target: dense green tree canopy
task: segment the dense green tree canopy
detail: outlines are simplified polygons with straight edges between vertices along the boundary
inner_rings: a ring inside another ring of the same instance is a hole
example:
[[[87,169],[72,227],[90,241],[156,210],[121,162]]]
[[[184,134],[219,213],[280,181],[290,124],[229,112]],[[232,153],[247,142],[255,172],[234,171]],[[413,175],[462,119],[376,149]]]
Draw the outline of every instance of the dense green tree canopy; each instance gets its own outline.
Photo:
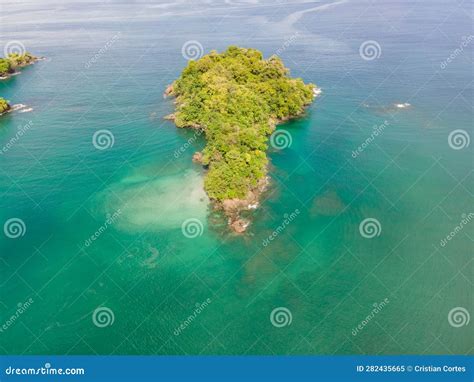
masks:
[[[27,52],[22,54],[13,53],[4,58],[0,58],[0,76],[4,76],[13,73],[17,67],[27,66],[33,63],[38,58]]]
[[[10,109],[10,105],[8,103],[5,99],[0,97],[0,114],[1,114]]]
[[[262,53],[254,49],[248,49],[231,46],[225,52],[220,54],[214,51],[198,60],[190,62],[173,85],[173,93],[177,98],[177,109],[175,115],[175,122],[178,127],[191,127],[203,129],[208,143],[203,152],[203,164],[209,167],[205,182],[205,188],[210,198],[218,201],[234,198],[244,198],[248,193],[266,173],[267,159],[266,153],[268,136],[272,133],[278,121],[297,116],[304,112],[304,107],[312,101],[314,85],[305,83],[299,78],[294,79],[289,77],[289,71],[277,56],[273,56],[267,60],[263,59]]]

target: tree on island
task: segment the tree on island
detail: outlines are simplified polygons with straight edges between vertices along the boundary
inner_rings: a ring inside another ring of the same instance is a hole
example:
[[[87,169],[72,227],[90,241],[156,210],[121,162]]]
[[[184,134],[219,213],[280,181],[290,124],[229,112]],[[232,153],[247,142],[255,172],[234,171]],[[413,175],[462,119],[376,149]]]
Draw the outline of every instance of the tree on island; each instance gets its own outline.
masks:
[[[274,130],[277,123],[299,116],[304,112],[305,106],[312,102],[315,85],[304,83],[300,78],[291,78],[288,70],[277,55],[265,60],[259,50],[230,46],[226,51],[220,54],[214,51],[196,61],[190,61],[179,77],[166,92],[176,96],[176,111],[171,117],[178,127],[190,127],[203,130],[207,141],[202,157],[202,164],[208,168],[205,180],[205,189],[211,200],[221,205],[229,200],[247,201],[266,177],[268,160],[266,155],[268,137]],[[234,221],[239,211],[232,211]]]

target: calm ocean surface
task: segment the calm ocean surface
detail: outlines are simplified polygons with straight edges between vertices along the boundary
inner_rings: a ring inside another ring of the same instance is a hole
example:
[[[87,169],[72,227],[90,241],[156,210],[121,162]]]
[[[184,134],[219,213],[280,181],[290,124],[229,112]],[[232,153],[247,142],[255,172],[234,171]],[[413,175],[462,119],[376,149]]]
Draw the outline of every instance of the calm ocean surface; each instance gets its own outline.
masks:
[[[473,213],[472,143],[456,151],[448,141],[449,133],[460,128],[472,139],[473,113],[473,55],[472,4],[467,1],[344,1],[334,2],[253,1],[157,2],[112,2],[4,1],[0,5],[0,47],[13,40],[21,41],[30,52],[47,58],[0,85],[0,96],[34,109],[30,112],[15,112],[0,118],[0,221],[2,228],[8,219],[19,218],[25,223],[24,235],[14,239],[0,232],[1,319],[0,354],[473,354],[474,336],[470,326],[453,327],[451,310],[461,307],[473,316],[473,253],[474,222],[461,223]],[[188,41],[197,40],[206,52],[233,44],[260,49],[266,57],[278,52],[293,75],[321,86],[322,92],[303,118],[279,127],[291,133],[291,147],[270,151],[272,185],[253,215],[253,224],[242,237],[229,233],[221,216],[210,212],[203,186],[203,170],[191,161],[192,154],[203,147],[204,141],[162,119],[173,110],[173,101],[162,97],[165,87],[176,78],[187,63],[180,49]],[[93,147],[92,135],[103,128],[113,133],[113,146],[102,151]],[[180,225],[191,217],[203,223],[200,237],[185,238]],[[359,233],[362,220],[376,219],[376,236],[368,239]],[[374,40],[375,57],[358,53],[362,43]],[[360,153],[352,153],[373,135],[375,125],[382,131]],[[441,241],[461,225],[453,238],[444,245]],[[263,241],[278,230],[277,237],[266,246]],[[284,218],[293,213],[297,216],[287,225]],[[410,103],[405,109],[394,105]],[[97,240],[87,242],[97,232]]]

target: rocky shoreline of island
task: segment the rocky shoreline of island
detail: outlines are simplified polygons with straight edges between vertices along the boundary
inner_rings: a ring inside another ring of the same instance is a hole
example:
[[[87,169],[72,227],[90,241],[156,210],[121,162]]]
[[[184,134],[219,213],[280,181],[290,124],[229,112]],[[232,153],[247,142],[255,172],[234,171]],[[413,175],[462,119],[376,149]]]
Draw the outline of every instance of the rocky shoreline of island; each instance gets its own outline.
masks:
[[[46,58],[40,57],[35,56],[28,52],[22,53],[24,54],[12,53],[6,57],[0,58],[0,80],[6,80],[21,73],[17,69],[31,65]],[[18,110],[22,110],[24,112],[31,111],[32,109],[23,104],[11,105],[8,100],[0,96],[0,116],[4,115],[11,112]]]
[[[19,69],[28,66],[32,65],[37,62],[46,59],[43,57],[39,57],[35,56],[28,52],[22,54],[12,53],[0,59],[0,80],[6,80],[16,75],[20,74]]]
[[[278,57],[274,56],[266,61],[258,50],[235,47],[229,47],[225,52],[220,54],[214,51],[196,61],[190,61],[178,79],[168,86],[163,94],[165,98],[171,96],[175,98],[176,111],[163,118],[174,122],[177,127],[195,129],[205,133],[207,144],[203,151],[194,153],[193,161],[201,164],[205,169],[205,188],[214,209],[222,211],[227,218],[229,227],[236,233],[244,233],[252,222],[243,212],[258,209],[261,196],[269,187],[267,148],[269,137],[275,131],[276,125],[298,117],[304,114],[306,108],[321,91],[314,84],[304,84],[302,80],[291,78],[288,70]]]

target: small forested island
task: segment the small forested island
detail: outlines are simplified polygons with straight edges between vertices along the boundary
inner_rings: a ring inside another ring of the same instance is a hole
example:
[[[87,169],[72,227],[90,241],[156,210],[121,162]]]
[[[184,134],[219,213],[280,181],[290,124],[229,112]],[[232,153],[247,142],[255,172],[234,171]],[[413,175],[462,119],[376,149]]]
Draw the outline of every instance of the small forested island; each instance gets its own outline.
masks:
[[[11,107],[10,105],[4,98],[0,97],[0,115],[1,115],[9,111],[10,111]]]
[[[166,96],[171,95],[176,97],[176,109],[174,114],[164,117],[174,121],[177,127],[187,127],[200,130],[204,132],[207,143],[202,153],[196,153],[193,159],[200,162],[207,170],[205,178],[205,190],[216,208],[223,210],[232,229],[239,233],[245,231],[250,222],[241,216],[241,211],[257,208],[260,194],[266,189],[269,181],[267,174],[268,159],[266,153],[268,146],[268,139],[277,124],[299,116],[304,112],[306,106],[312,102],[316,88],[314,84],[305,84],[302,79],[289,77],[289,71],[277,55],[265,60],[259,50],[230,46],[224,53],[213,51],[196,61],[190,61],[179,77],[165,91]]]
[[[10,53],[7,57],[0,58],[0,79],[6,79],[8,78],[17,72],[18,68],[24,67],[32,64],[41,59],[35,56],[28,52],[23,53],[25,54]]]

